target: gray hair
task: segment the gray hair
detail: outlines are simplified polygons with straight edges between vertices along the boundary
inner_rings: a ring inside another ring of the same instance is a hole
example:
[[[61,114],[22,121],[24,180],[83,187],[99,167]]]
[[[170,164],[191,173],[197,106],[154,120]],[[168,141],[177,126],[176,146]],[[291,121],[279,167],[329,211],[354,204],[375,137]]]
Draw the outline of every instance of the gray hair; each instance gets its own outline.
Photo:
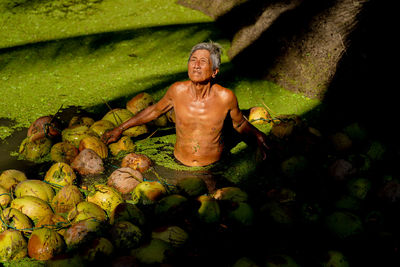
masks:
[[[210,52],[210,56],[212,63],[213,67],[213,71],[217,69],[219,69],[221,61],[222,46],[217,43],[210,41],[209,42],[205,42],[197,44],[192,48],[188,61],[189,61],[193,53],[198,50],[207,50]]]

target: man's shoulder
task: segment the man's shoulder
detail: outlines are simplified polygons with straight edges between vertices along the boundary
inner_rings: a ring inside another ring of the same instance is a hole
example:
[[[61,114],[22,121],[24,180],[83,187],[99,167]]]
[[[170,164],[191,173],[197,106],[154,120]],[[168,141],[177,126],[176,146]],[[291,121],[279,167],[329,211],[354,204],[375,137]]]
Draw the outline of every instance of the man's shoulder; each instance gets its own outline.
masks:
[[[190,81],[179,81],[174,83],[170,86],[170,90],[175,91],[173,92],[178,92],[183,90],[187,90],[187,89],[189,86]]]
[[[214,84],[213,87],[218,96],[222,97],[224,99],[231,100],[235,95],[232,90],[229,89],[218,84]]]

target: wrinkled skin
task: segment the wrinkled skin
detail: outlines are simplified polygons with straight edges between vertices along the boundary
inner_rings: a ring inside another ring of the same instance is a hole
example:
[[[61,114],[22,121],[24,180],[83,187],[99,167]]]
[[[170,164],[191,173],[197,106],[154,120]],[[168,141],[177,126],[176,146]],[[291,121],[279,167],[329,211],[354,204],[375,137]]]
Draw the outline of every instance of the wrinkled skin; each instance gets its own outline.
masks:
[[[174,155],[177,160],[188,166],[205,166],[214,163],[220,159],[224,146],[222,138],[222,128],[226,117],[230,115],[234,129],[243,135],[250,136],[252,140],[256,140],[265,161],[268,148],[266,141],[266,135],[249,123],[244,117],[238,106],[237,98],[232,91],[217,84],[212,83],[212,79],[217,75],[220,69],[213,69],[209,50],[200,49],[195,51],[190,58],[188,64],[188,71],[189,81],[177,82],[173,84],[159,102],[150,106],[119,126],[108,132],[102,136],[102,140],[107,144],[118,140],[124,130],[134,126],[144,124],[157,118],[173,108],[175,112],[176,122],[176,142],[174,150]]]

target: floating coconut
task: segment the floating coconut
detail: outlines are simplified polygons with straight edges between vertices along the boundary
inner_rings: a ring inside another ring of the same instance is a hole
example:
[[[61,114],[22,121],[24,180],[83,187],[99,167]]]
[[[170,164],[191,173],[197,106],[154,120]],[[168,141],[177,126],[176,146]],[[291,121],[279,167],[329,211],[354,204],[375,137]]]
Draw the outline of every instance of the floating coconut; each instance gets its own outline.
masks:
[[[113,224],[120,221],[127,221],[131,222],[136,225],[140,226],[144,225],[146,221],[144,213],[135,205],[127,202],[123,202],[118,205],[117,206],[113,211],[111,214],[110,219],[110,224]]]
[[[206,195],[202,195],[197,198],[197,199],[200,203],[200,207],[197,211],[198,218],[203,222],[208,223],[215,223],[219,221],[220,219],[220,208],[218,203],[215,199],[210,196]]]
[[[102,231],[102,227],[100,222],[96,220],[89,219],[72,224],[67,230],[64,235],[64,239],[68,249],[74,249],[79,248],[83,245],[88,243],[97,238]]]
[[[337,132],[335,133],[330,135],[329,138],[330,143],[333,149],[338,152],[341,152],[349,150],[352,146],[352,141],[345,133],[341,132]]]
[[[179,219],[185,216],[186,210],[188,206],[188,199],[185,197],[181,195],[177,194],[173,194],[164,197],[157,202],[154,212],[156,216],[162,220],[167,221],[177,219]]]
[[[248,199],[248,194],[242,190],[238,187],[225,187],[217,190],[213,195],[214,198],[220,201],[225,201],[237,203],[242,202],[246,202]]]
[[[95,122],[90,126],[90,130],[91,130],[97,134],[97,137],[101,137],[104,133],[115,128],[115,126],[111,121],[105,120],[100,120]]]
[[[180,179],[177,183],[176,185],[178,190],[182,195],[190,197],[195,197],[208,193],[208,189],[206,184],[204,180],[199,177],[185,177],[187,178]]]
[[[32,258],[38,260],[48,260],[52,258],[56,255],[61,253],[65,248],[65,244],[62,236],[55,231],[51,229],[47,228],[40,228],[42,229],[37,229],[33,231],[29,239],[28,244],[28,255]]]
[[[111,122],[116,126],[118,126],[124,122],[130,119],[134,114],[127,109],[117,108],[115,108],[106,113],[102,119],[100,120],[106,120]]]
[[[266,258],[264,267],[269,267],[282,266],[293,267],[299,267],[299,266],[296,262],[291,256],[284,254],[276,254],[272,255],[268,255]]]
[[[149,106],[155,103],[154,98],[149,94],[148,93],[142,92],[133,97],[132,99],[127,102],[126,107],[133,115],[135,115]]]
[[[136,137],[149,132],[149,130],[145,123],[141,125],[139,125],[131,127],[123,131],[122,134],[123,136]]]
[[[121,153],[127,153],[134,152],[136,148],[136,147],[130,136],[122,136],[118,141],[113,143],[109,144],[109,149],[111,153],[113,156],[117,156]]]
[[[20,231],[12,230],[10,229],[5,231],[0,234],[0,262],[8,262],[14,260],[21,259],[27,256],[27,243],[24,238]]]
[[[19,149],[19,154],[25,159],[29,161],[37,161],[43,158],[50,153],[52,145],[52,144],[51,140],[47,138],[43,138],[33,141],[31,141],[28,136],[22,142]]]
[[[121,195],[117,190],[112,187],[106,185],[100,184],[94,186],[94,191],[90,192],[88,196],[87,197],[87,201],[94,203],[101,207],[102,209],[106,211],[109,216],[115,208],[117,206],[124,201]]]
[[[107,239],[103,237],[98,237],[100,238],[95,238],[86,248],[81,254],[81,255],[86,261],[91,262],[105,260],[109,258],[114,252],[114,247],[112,243]]]
[[[172,225],[174,226],[161,227],[156,229],[152,231],[151,236],[154,239],[158,239],[162,240],[166,242],[173,247],[180,247],[184,246],[187,241],[189,237],[188,233],[180,227],[178,226]]]
[[[31,137],[35,135],[41,135],[51,138],[59,135],[60,133],[59,127],[60,128],[58,121],[51,116],[42,116],[34,121],[30,126],[28,129],[27,134],[28,137]]]
[[[337,250],[330,250],[325,252],[322,258],[324,259],[320,261],[320,266],[324,266],[341,267],[349,267],[350,265],[347,259],[343,253]]]
[[[253,124],[268,124],[271,117],[268,112],[266,108],[262,107],[253,107],[250,109],[249,118],[249,122]]]
[[[300,155],[296,155],[288,158],[284,160],[281,164],[281,169],[283,174],[288,177],[293,177],[297,176],[301,174],[305,171],[308,166],[308,161],[304,156]]]
[[[21,181],[15,188],[14,193],[17,198],[19,197],[26,196],[34,196],[39,198],[47,202],[51,202],[52,200],[55,195],[55,193],[52,187],[48,184],[40,180],[35,180],[31,179],[33,180],[29,180]]]
[[[85,149],[89,149],[93,150],[97,154],[103,159],[107,158],[108,154],[108,149],[106,145],[100,139],[100,138],[92,136],[87,136],[80,141],[79,147],[79,151],[81,151]]]
[[[50,152],[51,159],[56,162],[63,162],[69,164],[71,164],[74,159],[79,153],[79,151],[75,146],[68,142],[60,142],[53,145]]]
[[[143,182],[143,177],[141,173],[137,170],[135,170],[129,167],[124,167],[116,170],[112,172],[108,179],[107,184],[107,185],[112,187],[116,189],[122,194],[126,194],[132,192],[137,185],[142,182]]]
[[[143,205],[154,204],[164,196],[165,196],[167,192],[165,188],[162,184],[155,181],[145,181],[136,186],[133,192],[132,193],[132,198],[135,204],[136,203],[143,204]]]
[[[26,237],[30,234],[29,230],[33,227],[33,225],[31,221],[27,216],[17,209],[8,207],[2,211],[2,219],[6,221],[8,225],[15,228],[15,230],[18,230],[23,232]]]
[[[115,246],[118,250],[130,250],[139,247],[140,243],[143,238],[143,234],[139,227],[127,221],[121,221],[114,223],[110,231],[110,235]]]
[[[7,190],[14,189],[17,184],[22,181],[27,180],[27,178],[24,172],[17,170],[13,169],[9,169],[2,172],[0,176],[0,186]]]
[[[78,187],[74,185],[66,185],[58,191],[51,204],[51,205],[56,213],[64,213],[68,212],[72,209],[79,203],[83,201],[83,195],[80,191]]]
[[[260,265],[258,265],[251,259],[247,257],[242,257],[235,261],[235,262],[232,267],[257,267]]]
[[[95,122],[94,119],[86,116],[73,116],[69,122],[68,127],[80,126],[83,125],[89,127],[91,127],[94,123]]]
[[[276,120],[275,119],[271,130],[271,134],[276,137],[280,139],[282,139],[287,138],[293,134],[295,130],[296,130],[302,126],[302,121],[300,117],[296,115],[280,115],[282,116],[278,116]]]
[[[72,144],[77,148],[79,147],[80,141],[84,138],[88,136],[97,136],[97,134],[91,130],[88,126],[84,125],[79,125],[64,129],[62,132],[62,141],[71,143]]]
[[[344,211],[335,211],[326,217],[325,224],[327,228],[332,234],[334,236],[340,239],[348,239],[356,236],[363,231],[363,227],[361,219],[356,215],[350,212]]]
[[[107,219],[107,215],[105,211],[98,205],[94,203],[86,201],[83,201],[79,203],[68,213],[68,220],[74,222],[74,223],[90,219],[94,219],[98,221],[106,221]]]
[[[71,164],[71,167],[75,170],[81,175],[85,176],[86,175],[91,175],[103,173],[105,169],[104,168],[103,162],[101,158],[97,153],[90,149],[83,149],[78,155]]]
[[[2,186],[0,184],[0,204],[1,208],[4,208],[8,206],[11,201],[11,193]]]
[[[168,255],[171,254],[172,249],[170,245],[166,242],[162,240],[154,238],[149,241],[148,243],[144,244],[140,247],[131,251],[131,255],[135,256],[137,260],[141,263],[150,265],[153,264],[159,264],[164,263],[168,260]]]
[[[356,171],[352,164],[349,162],[343,159],[336,159],[328,168],[328,172],[331,177],[335,180],[338,181],[342,181],[356,172]]]
[[[16,209],[20,211],[31,219],[34,223],[35,224],[43,217],[49,214],[53,214],[53,212],[50,206],[43,200],[39,198],[32,196],[22,196],[24,197],[15,198],[11,203],[10,207]]]
[[[72,185],[75,181],[76,179],[76,175],[73,170],[71,166],[67,164],[62,162],[58,162],[53,164],[46,173],[44,180],[57,188],[68,185]]]
[[[253,225],[254,221],[254,210],[251,205],[245,202],[239,202],[237,207],[231,211],[230,211],[228,215],[228,219],[234,223],[238,224],[241,226],[249,226]]]
[[[155,119],[147,123],[150,126],[160,127],[164,127],[168,125],[168,119],[166,115],[164,114],[162,114],[162,115]]]
[[[372,186],[372,184],[370,180],[365,178],[354,178],[350,180],[349,180],[347,184],[347,189],[350,195],[357,198],[361,200],[365,199]]]
[[[142,172],[142,173],[146,171],[151,167],[152,163],[151,161],[146,155],[133,153],[129,153],[123,158],[121,163],[121,167],[129,167],[135,170]]]
[[[65,234],[67,227],[71,226],[69,221],[59,214],[48,214],[40,219],[36,225],[37,228],[43,227],[48,228],[54,230],[58,233],[63,236]]]

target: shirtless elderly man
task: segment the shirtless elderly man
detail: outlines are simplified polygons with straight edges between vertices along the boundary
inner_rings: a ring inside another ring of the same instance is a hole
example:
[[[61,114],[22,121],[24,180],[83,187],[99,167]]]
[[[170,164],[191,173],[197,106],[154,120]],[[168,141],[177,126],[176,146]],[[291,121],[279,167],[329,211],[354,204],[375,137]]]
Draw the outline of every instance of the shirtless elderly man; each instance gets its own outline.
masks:
[[[145,109],[124,123],[103,135],[102,140],[107,144],[118,140],[125,129],[152,121],[173,108],[175,113],[176,135],[176,143],[174,149],[174,157],[186,166],[206,166],[219,160],[223,151],[222,129],[226,117],[230,115],[234,129],[241,134],[249,136],[255,139],[265,160],[267,148],[266,135],[253,126],[246,120],[238,106],[237,98],[232,91],[212,82],[219,71],[221,48],[218,44],[210,42],[208,43],[199,43],[193,47],[188,62],[188,71],[189,81],[177,82],[171,86],[161,100]]]

